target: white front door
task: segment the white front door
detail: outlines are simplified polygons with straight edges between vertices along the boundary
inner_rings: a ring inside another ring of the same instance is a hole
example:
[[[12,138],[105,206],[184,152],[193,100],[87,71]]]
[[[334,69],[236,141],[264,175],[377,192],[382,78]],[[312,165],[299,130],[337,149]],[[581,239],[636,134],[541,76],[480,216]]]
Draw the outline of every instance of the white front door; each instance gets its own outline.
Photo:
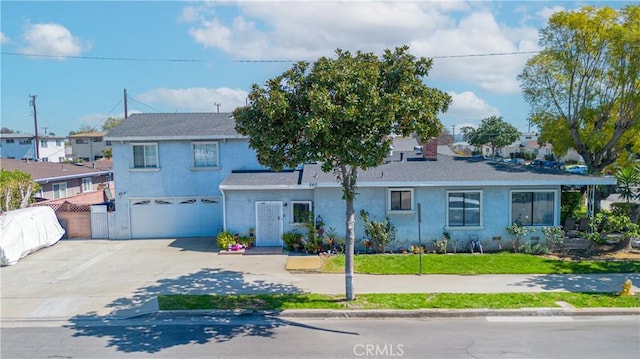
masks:
[[[282,202],[278,201],[265,201],[261,202],[256,202],[256,246],[282,246],[283,222],[283,209]]]

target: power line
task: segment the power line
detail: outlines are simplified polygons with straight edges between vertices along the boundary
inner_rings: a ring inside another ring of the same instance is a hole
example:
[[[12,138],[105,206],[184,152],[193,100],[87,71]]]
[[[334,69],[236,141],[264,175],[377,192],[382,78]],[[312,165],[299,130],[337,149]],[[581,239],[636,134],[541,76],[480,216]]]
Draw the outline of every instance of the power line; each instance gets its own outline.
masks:
[[[110,57],[88,56],[54,55],[11,52],[1,51],[1,55],[20,56],[50,58],[54,58],[92,60],[121,61],[155,62],[190,62],[199,63],[206,62],[206,60],[198,59],[182,59],[160,58],[147,58],[125,57]],[[434,59],[459,58],[480,57],[519,55],[525,55],[538,53],[541,51],[538,50],[534,51],[525,51],[485,53],[473,54],[448,55],[430,56],[428,57]],[[232,62],[241,63],[293,63],[301,61],[299,60],[274,60],[259,59],[255,60],[232,60]]]
[[[161,110],[160,110],[142,102],[137,100],[136,99],[132,97],[127,97],[131,100],[139,104],[147,107],[159,113],[165,112]]]
[[[58,55],[37,54],[14,52],[8,52],[2,51],[1,54],[3,55],[20,56],[35,57],[50,58],[55,58],[93,60],[123,61],[130,61],[153,62],[205,62],[205,60],[197,59],[181,59],[159,58],[146,58],[124,57],[109,57],[87,56]]]
[[[541,51],[537,50],[536,51],[508,52],[487,53],[473,54],[450,55],[430,56],[426,56],[429,58],[436,59],[457,58],[480,57],[498,56],[519,55],[523,55],[539,53]],[[233,62],[244,63],[287,63],[298,62],[298,60],[233,60]]]

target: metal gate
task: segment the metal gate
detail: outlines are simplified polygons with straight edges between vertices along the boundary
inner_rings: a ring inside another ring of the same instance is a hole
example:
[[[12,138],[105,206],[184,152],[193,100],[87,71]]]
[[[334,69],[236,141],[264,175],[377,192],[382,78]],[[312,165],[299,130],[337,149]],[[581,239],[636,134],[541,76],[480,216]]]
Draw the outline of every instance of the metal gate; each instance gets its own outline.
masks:
[[[282,202],[276,201],[267,201],[263,202],[256,202],[256,246],[282,246],[283,220],[283,215]]]
[[[109,237],[108,216],[107,209],[107,205],[91,205],[91,234],[92,238],[99,239],[105,239]]]

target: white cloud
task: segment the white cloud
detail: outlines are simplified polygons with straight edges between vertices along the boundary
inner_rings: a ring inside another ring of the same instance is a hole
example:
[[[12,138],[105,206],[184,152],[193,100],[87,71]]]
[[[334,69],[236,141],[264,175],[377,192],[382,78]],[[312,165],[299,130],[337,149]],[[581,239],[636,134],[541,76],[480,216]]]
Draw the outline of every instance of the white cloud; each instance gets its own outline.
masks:
[[[547,22],[550,17],[555,13],[560,11],[564,11],[565,9],[564,7],[556,5],[557,6],[549,7],[545,7],[541,9],[541,10],[537,12],[538,17],[539,17],[546,22]]]
[[[32,55],[40,55],[57,56],[61,58],[68,56],[75,56],[80,55],[83,51],[87,51],[91,48],[91,44],[77,37],[72,35],[68,29],[61,25],[53,23],[41,23],[37,24],[28,24],[26,29],[22,35],[24,45],[20,51]]]
[[[4,32],[0,32],[0,44],[6,44],[11,42],[10,38],[3,33]]]
[[[452,98],[452,103],[449,108],[449,110],[441,117],[452,123],[467,122],[480,123],[483,118],[494,115],[499,116],[500,112],[499,109],[488,104],[474,93],[469,91],[466,91],[461,93],[449,92],[449,94]]]
[[[245,105],[248,92],[243,90],[226,88],[215,89],[209,88],[190,88],[180,89],[158,88],[151,90],[136,96],[137,100],[143,103],[154,104],[154,107],[160,107],[165,109],[169,112],[177,111],[182,112],[217,112],[219,107],[215,104],[220,104],[219,109],[220,112],[232,112],[235,108]]]
[[[196,42],[207,48],[217,48],[238,59],[263,60],[313,60],[320,56],[332,56],[336,48],[379,52],[383,49],[409,44],[414,55],[430,57],[437,56],[507,53],[537,50],[537,29],[523,25],[519,27],[510,27],[499,23],[484,4],[457,1],[401,2],[352,2],[314,1],[310,2],[238,2],[237,7],[240,13],[231,20],[216,16],[207,6],[185,8],[182,17],[195,22],[188,32]],[[434,61],[432,76],[440,80],[471,82],[480,87],[496,93],[515,93],[520,90],[516,79],[529,55],[496,56],[447,58]]]

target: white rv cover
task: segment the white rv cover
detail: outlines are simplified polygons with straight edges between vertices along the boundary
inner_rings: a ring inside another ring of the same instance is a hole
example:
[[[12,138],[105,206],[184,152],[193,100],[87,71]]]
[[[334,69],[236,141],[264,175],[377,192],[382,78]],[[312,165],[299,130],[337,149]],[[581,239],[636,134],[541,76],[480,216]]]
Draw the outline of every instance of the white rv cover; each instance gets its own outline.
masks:
[[[42,206],[15,210],[4,213],[0,216],[0,265],[12,265],[25,256],[42,248],[50,246],[54,244],[61,239],[65,232],[59,223],[53,209],[47,206]]]

